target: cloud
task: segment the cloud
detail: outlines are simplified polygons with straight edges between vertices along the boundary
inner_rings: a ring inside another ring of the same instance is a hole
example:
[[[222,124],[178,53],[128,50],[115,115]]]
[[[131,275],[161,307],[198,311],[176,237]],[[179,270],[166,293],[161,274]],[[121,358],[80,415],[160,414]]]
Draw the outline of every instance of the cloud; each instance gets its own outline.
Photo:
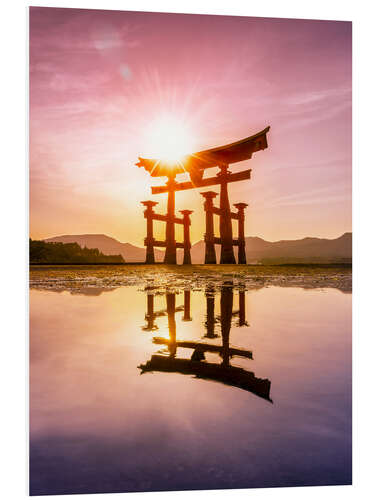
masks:
[[[290,97],[286,97],[285,101],[288,105],[295,106],[315,104],[325,102],[325,101],[334,99],[335,100],[351,100],[351,88],[343,87],[345,88],[334,88],[314,90],[308,92],[300,93]]]
[[[342,182],[329,185],[301,191],[276,198],[274,198],[270,203],[266,203],[268,208],[272,208],[290,206],[301,206],[305,205],[333,203],[343,201],[351,201],[351,182]]]

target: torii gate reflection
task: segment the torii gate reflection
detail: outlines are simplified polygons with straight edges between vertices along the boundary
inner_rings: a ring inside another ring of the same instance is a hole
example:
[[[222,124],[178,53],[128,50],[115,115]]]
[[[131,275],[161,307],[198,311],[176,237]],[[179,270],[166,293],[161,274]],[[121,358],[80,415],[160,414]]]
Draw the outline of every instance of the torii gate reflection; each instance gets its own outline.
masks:
[[[187,341],[178,341],[176,334],[176,321],[175,314],[180,311],[184,312],[183,320],[190,321],[190,290],[184,290],[184,302],[182,306],[176,307],[176,293],[165,293],[167,306],[166,310],[154,312],[154,295],[147,295],[147,312],[145,316],[147,323],[143,330],[152,331],[158,328],[155,323],[156,318],[167,314],[168,320],[169,338],[153,337],[153,343],[167,346],[169,355],[157,354],[152,355],[151,359],[138,367],[142,374],[155,371],[164,372],[170,372],[193,375],[199,378],[211,380],[242,389],[252,393],[271,402],[270,391],[271,381],[255,377],[254,373],[239,367],[231,366],[230,361],[233,356],[237,356],[251,360],[253,359],[252,351],[248,350],[230,347],[230,331],[232,324],[232,317],[239,316],[238,326],[247,326],[245,308],[245,290],[239,290],[239,307],[238,311],[233,311],[233,300],[234,296],[232,284],[224,284],[220,291],[220,316],[215,319],[215,294],[211,288],[206,288],[206,299],[207,313],[205,325],[207,330],[204,337],[209,338],[220,337],[215,332],[215,324],[219,321],[222,345],[210,344],[205,342]],[[222,359],[221,363],[205,362],[205,352],[217,353]],[[177,357],[178,348],[193,349],[190,359]]]

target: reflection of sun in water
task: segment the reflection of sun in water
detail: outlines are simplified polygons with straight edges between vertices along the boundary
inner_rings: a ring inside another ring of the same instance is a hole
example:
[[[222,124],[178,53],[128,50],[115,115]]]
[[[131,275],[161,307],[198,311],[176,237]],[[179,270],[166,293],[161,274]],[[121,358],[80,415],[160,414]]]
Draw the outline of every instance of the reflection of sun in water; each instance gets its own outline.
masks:
[[[190,127],[186,122],[171,114],[164,114],[159,116],[149,124],[145,131],[144,138],[144,149],[152,158],[156,158],[168,163],[175,163],[181,160],[183,156],[193,153],[195,141],[194,136]]]

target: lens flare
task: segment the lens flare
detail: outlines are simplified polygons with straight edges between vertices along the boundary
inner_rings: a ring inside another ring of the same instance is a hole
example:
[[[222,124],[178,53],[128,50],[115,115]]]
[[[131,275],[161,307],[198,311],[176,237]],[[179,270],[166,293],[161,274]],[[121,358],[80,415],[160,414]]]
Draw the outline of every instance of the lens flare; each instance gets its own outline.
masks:
[[[164,162],[169,163],[172,165],[180,161],[185,155],[190,154],[194,151],[195,142],[193,133],[187,122],[181,120],[176,116],[169,114],[163,114],[154,119],[145,130],[145,149],[150,157],[159,159]]]

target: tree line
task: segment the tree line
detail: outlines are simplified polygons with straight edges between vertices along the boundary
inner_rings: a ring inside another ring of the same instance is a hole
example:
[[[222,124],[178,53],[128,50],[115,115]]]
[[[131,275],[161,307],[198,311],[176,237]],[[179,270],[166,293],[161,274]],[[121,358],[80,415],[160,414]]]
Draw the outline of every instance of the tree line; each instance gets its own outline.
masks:
[[[29,244],[29,256],[30,264],[64,264],[109,263],[123,263],[125,262],[122,255],[105,255],[96,248],[87,248],[86,246],[82,248],[79,244],[75,243],[47,242],[39,240],[32,240],[30,237]]]

